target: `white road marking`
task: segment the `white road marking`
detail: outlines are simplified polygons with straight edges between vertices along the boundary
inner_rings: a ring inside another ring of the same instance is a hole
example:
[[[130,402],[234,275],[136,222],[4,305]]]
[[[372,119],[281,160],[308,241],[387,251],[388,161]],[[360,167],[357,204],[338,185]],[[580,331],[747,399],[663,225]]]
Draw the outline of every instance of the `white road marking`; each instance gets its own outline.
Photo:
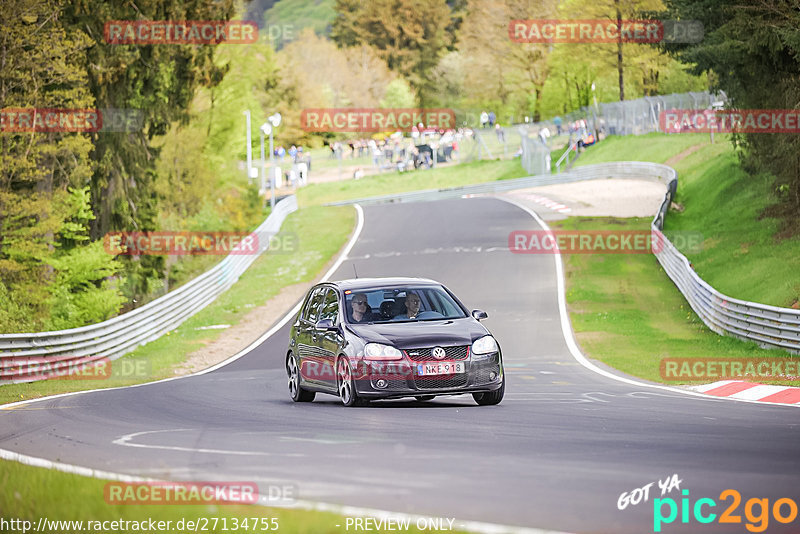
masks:
[[[196,448],[165,445],[155,445],[131,442],[133,439],[140,436],[171,432],[178,432],[189,431],[193,429],[171,429],[165,430],[145,431],[127,434],[111,442],[116,445],[138,448],[168,450],[185,452],[215,454],[221,454],[237,456],[275,456],[298,457],[303,457],[306,455],[299,453],[274,453],[255,451],[241,451],[222,449]]]

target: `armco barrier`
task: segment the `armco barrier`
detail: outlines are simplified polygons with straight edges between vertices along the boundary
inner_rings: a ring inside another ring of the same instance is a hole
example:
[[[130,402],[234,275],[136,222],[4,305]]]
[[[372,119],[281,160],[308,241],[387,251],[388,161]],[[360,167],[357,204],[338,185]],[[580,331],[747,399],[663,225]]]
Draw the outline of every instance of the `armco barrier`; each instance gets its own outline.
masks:
[[[273,212],[253,233],[260,237],[258,254],[230,254],[213,268],[177,289],[141,307],[103,322],[74,329],[36,333],[6,334],[0,335],[0,384],[7,383],[28,382],[47,378],[67,368],[102,359],[115,359],[175,328],[227,290],[269,245],[268,237],[278,232],[286,216],[297,209],[296,197],[290,196],[277,203]]]
[[[495,193],[536,186],[596,179],[619,178],[656,180],[668,187],[665,197],[650,227],[663,238],[664,245],[655,255],[668,275],[682,293],[692,308],[708,327],[716,333],[754,341],[765,347],[779,347],[794,353],[800,353],[800,310],[782,308],[740,300],[724,295],[705,282],[693,269],[689,260],[674,247],[662,234],[665,216],[677,189],[677,171],[665,165],[643,162],[614,162],[577,167],[570,171],[554,175],[549,174],[446,189],[412,192],[331,203],[337,205],[356,203],[364,205],[390,203],[427,201],[481,194]]]

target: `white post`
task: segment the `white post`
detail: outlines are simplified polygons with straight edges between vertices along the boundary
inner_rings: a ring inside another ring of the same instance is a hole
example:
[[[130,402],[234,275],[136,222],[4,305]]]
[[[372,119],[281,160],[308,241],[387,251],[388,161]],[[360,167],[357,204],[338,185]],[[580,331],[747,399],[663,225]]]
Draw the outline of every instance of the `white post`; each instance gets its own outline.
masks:
[[[261,173],[260,171],[261,180],[260,191],[264,190],[266,185],[265,176],[265,169],[266,165],[264,149],[265,149],[264,142],[264,134],[263,130],[260,130],[260,138],[261,160]]]
[[[270,156],[270,183],[271,199],[270,201],[271,209],[274,209],[275,203],[275,184],[274,161],[273,138],[273,128],[270,128],[269,138]]]
[[[245,110],[244,113],[246,117],[246,147],[247,169],[248,183],[251,183],[252,154],[251,141],[251,118],[249,110]]]

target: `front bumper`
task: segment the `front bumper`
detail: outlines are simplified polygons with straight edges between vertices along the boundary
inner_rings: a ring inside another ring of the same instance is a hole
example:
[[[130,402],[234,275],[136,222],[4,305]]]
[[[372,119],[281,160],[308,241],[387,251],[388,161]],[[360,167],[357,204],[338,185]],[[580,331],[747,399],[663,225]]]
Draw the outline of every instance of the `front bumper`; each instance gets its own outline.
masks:
[[[406,359],[395,362],[376,362],[361,360],[356,367],[355,385],[358,395],[367,398],[390,398],[427,395],[449,395],[495,391],[501,387],[504,376],[501,353],[498,352],[486,355],[472,355],[463,361],[465,365],[465,372],[451,375],[420,376],[417,372],[416,365],[435,362],[427,362],[413,361]]]

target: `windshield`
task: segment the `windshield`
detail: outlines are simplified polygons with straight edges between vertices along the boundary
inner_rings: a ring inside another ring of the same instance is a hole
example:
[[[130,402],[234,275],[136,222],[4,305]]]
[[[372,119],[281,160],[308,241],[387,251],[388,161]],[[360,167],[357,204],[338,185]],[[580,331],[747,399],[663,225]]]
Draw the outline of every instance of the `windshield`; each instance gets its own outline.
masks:
[[[437,286],[414,287],[410,286],[399,286],[395,287],[360,290],[351,292],[347,291],[345,297],[348,322],[357,324],[362,323],[380,323],[425,321],[462,318],[466,317],[464,311],[444,288]]]

